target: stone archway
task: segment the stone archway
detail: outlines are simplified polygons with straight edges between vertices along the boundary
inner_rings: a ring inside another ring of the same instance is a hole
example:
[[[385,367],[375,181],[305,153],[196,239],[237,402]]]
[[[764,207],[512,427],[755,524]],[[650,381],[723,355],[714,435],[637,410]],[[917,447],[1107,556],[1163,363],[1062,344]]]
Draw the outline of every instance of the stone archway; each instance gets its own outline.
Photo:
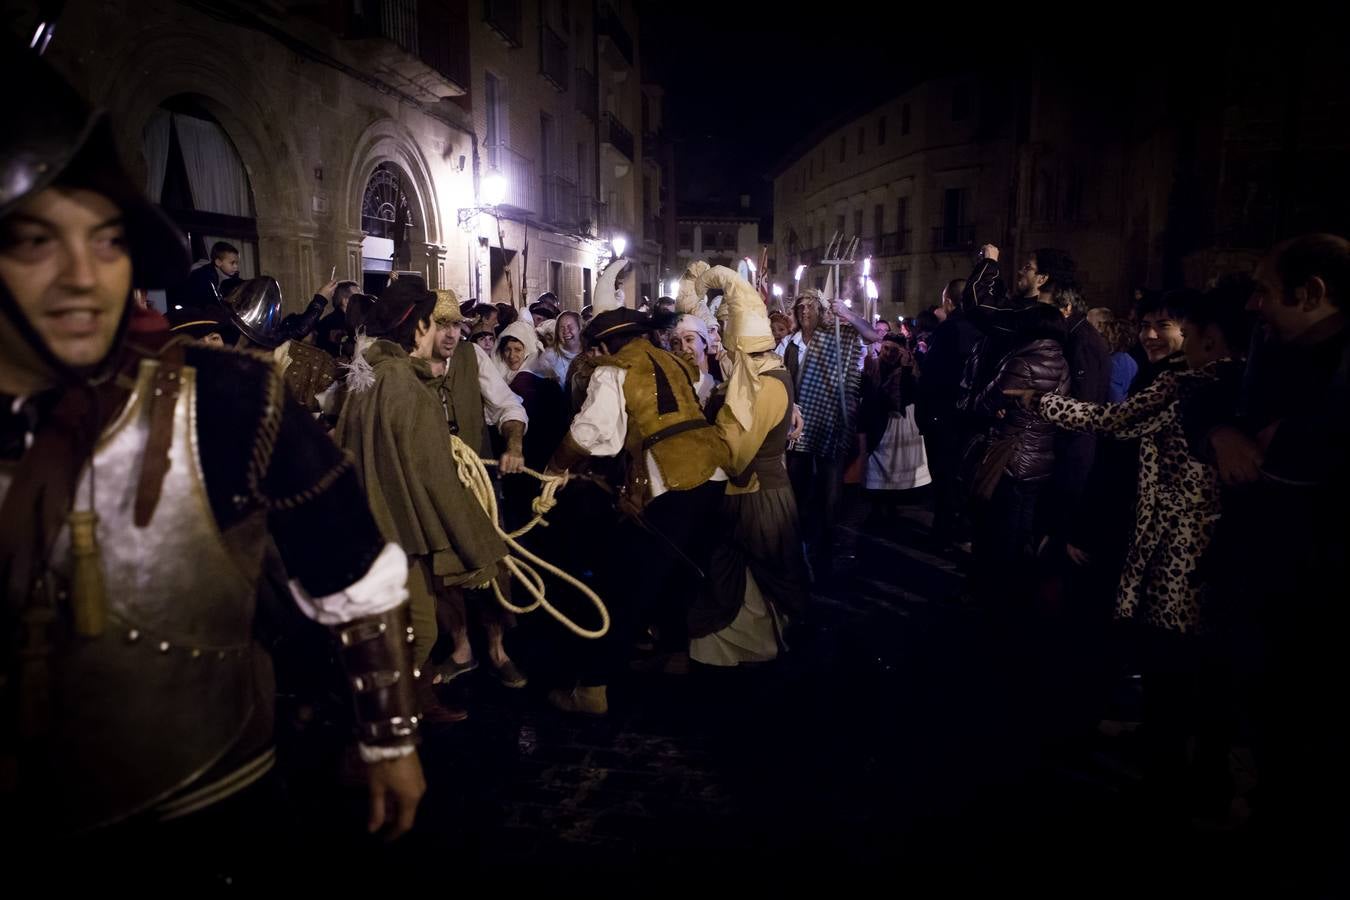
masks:
[[[299,236],[315,231],[311,214],[297,187],[304,183],[289,121],[263,78],[250,76],[230,53],[207,35],[178,29],[158,28],[139,33],[135,45],[124,48],[117,61],[89,89],[91,100],[109,110],[116,137],[133,176],[144,183],[148,168],[142,149],[144,128],[161,105],[172,97],[189,96],[218,123],[228,137],[244,167],[255,201],[259,272],[277,277],[292,307],[306,296],[316,275],[312,244]]]
[[[370,267],[371,251],[389,255],[390,268],[404,267],[422,273],[431,287],[437,287],[444,262],[443,225],[430,167],[411,133],[393,119],[380,119],[369,126],[357,141],[345,186],[341,220],[345,230],[349,269],[363,274],[384,271],[380,266]],[[369,238],[380,241],[378,248]]]

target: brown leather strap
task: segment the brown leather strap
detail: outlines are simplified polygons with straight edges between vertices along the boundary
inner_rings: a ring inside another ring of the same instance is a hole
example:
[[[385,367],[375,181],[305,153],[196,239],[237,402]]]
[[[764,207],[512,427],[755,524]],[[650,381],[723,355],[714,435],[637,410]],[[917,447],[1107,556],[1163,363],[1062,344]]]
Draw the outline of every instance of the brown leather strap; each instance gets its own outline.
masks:
[[[14,602],[14,609],[22,609],[30,595],[34,580],[41,574],[46,554],[69,511],[82,464],[91,451],[97,432],[90,421],[92,396],[89,391],[76,387],[65,392],[50,415],[34,434],[33,443],[24,454],[15,470],[0,510],[0,569],[6,581],[0,587]]]
[[[647,450],[661,441],[685,432],[712,427],[705,419],[691,419],[686,421],[680,422],[656,432],[645,439],[642,443],[642,450]]]
[[[142,529],[149,524],[160,497],[164,479],[170,466],[170,451],[173,439],[174,412],[181,389],[184,364],[184,349],[182,344],[171,344],[162,351],[158,368],[150,387],[149,408],[149,430],[134,504],[134,525]]]

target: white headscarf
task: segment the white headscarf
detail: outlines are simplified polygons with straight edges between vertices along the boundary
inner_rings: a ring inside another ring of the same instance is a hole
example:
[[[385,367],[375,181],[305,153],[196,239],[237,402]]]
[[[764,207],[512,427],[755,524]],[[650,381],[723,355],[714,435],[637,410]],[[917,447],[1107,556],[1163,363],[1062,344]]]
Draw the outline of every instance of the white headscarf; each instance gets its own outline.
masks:
[[[541,346],[545,348],[553,346],[555,339],[557,320],[556,319],[547,319],[535,327],[536,335]]]
[[[534,328],[530,321],[522,318],[505,327],[497,336],[497,350],[493,352],[493,361],[508,384],[521,371],[529,371],[540,352],[540,345]],[[507,338],[513,338],[521,342],[527,352],[520,368],[513,371],[509,369],[500,351]]]
[[[709,328],[703,320],[694,314],[683,314],[677,321],[673,332],[678,336],[687,332],[692,332],[697,334],[703,339],[705,351],[711,344]]]
[[[699,278],[700,285],[723,289],[724,300],[719,309],[723,345],[729,367],[724,362],[724,374],[727,380],[726,406],[744,429],[752,427],[754,403],[762,385],[761,374],[770,368],[776,368],[782,364],[776,356],[756,359],[752,355],[772,350],[775,346],[765,304],[761,296],[749,282],[737,273],[725,267],[718,266],[710,269]]]

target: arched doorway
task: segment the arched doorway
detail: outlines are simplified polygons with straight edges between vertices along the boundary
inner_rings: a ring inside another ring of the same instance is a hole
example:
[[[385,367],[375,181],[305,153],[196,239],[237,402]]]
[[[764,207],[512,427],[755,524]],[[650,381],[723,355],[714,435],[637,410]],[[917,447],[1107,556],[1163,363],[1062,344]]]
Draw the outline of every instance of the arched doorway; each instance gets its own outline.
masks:
[[[377,295],[387,282],[390,271],[408,271],[412,265],[412,240],[418,224],[414,221],[411,180],[402,168],[391,162],[381,162],[375,169],[368,180],[363,194],[361,208],[363,291]]]
[[[241,278],[258,276],[258,234],[254,198],[250,180],[234,143],[202,102],[192,95],[179,95],[166,100],[154,111],[143,132],[142,148],[147,165],[147,194],[162,206],[187,235],[194,262],[209,262],[210,247],[221,240],[239,249]]]

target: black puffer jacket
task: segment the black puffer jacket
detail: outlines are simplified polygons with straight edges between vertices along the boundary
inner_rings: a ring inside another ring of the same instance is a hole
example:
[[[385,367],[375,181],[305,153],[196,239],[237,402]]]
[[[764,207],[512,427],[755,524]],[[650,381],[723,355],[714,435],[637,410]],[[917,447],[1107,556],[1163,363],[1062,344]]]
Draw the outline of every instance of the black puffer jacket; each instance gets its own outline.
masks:
[[[1005,468],[1006,475],[1019,480],[1041,480],[1049,477],[1054,471],[1056,429],[1033,412],[1024,409],[1003,392],[1010,390],[1029,390],[1039,393],[1066,393],[1069,382],[1069,367],[1064,355],[1062,318],[1054,307],[1042,306],[1023,313],[1018,346],[1002,359],[992,380],[976,399],[976,413],[991,418],[994,436],[1015,438],[1016,444]],[[1004,411],[1004,418],[996,418],[1000,410]]]
[[[976,402],[984,388],[990,383],[1001,360],[1018,346],[1021,330],[1026,327],[1027,319],[1023,313],[1039,304],[1033,299],[1009,296],[996,260],[980,259],[968,279],[962,296],[960,311],[965,320],[976,329],[981,336],[965,360],[956,396],[957,408],[966,415],[977,415]]]

